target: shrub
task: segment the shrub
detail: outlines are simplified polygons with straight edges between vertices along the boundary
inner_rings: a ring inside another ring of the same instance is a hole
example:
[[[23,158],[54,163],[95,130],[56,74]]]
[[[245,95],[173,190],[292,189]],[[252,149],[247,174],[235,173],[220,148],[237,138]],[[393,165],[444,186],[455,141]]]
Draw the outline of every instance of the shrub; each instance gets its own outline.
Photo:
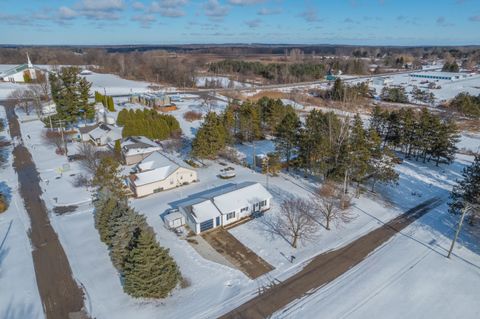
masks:
[[[190,122],[196,121],[201,119],[202,118],[202,114],[199,112],[193,111],[189,111],[185,113],[184,114],[184,119]]]

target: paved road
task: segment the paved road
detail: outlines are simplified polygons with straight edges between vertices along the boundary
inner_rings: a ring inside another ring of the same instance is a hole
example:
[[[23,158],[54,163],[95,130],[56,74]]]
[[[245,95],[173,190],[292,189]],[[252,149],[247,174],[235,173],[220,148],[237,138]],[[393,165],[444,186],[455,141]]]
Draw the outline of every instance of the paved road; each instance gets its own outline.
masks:
[[[30,237],[33,248],[32,252],[37,284],[47,319],[87,318],[82,312],[84,305],[83,291],[73,278],[69,262],[56,233],[51,225],[45,204],[40,196],[42,192],[39,184],[40,180],[37,169],[27,148],[20,143],[21,135],[18,121],[12,106],[1,101],[6,108],[11,137],[17,139],[17,143],[13,151],[14,160],[13,164],[19,179],[19,189],[31,222]]]
[[[302,271],[273,287],[267,290],[262,294],[247,302],[221,317],[222,318],[247,319],[267,318],[277,311],[283,308],[295,300],[304,296],[308,293],[334,280],[358,264],[374,251],[400,231],[425,214],[433,208],[441,204],[441,200],[437,198],[432,198],[420,204],[394,219],[351,243],[339,249],[322,254],[314,258]]]

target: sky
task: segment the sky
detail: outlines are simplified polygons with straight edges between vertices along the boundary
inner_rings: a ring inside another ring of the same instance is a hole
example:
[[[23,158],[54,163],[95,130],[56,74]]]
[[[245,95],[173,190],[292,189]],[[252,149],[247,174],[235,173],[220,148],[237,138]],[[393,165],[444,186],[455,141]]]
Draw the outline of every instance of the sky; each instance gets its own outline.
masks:
[[[0,44],[25,44],[108,45],[123,44],[265,43],[278,44],[343,44],[366,45],[459,45],[480,44],[480,0],[297,0],[91,0],[0,0]]]

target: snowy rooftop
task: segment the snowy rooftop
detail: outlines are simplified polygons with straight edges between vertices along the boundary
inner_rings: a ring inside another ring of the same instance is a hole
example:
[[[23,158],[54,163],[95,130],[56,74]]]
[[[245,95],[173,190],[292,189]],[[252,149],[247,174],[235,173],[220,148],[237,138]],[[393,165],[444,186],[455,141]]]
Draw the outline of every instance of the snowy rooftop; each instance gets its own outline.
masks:
[[[100,138],[106,134],[110,133],[111,132],[117,136],[115,137],[121,138],[121,135],[122,129],[120,128],[105,124],[100,124],[99,126],[92,130],[89,134],[95,140]]]
[[[247,207],[264,200],[272,198],[272,196],[261,184],[257,183],[250,182],[247,182],[236,185],[235,189],[228,192],[224,194],[214,197],[213,201],[220,211],[224,214],[234,211],[240,208]]]
[[[135,174],[135,177],[133,178],[133,182],[136,186],[140,186],[164,180],[178,169],[178,166],[174,165],[165,166],[142,172]]]
[[[141,161],[137,166],[139,170],[143,172],[144,171],[153,170],[159,168],[163,168],[171,166],[177,168],[180,166],[180,165],[160,152],[155,152],[150,155]]]
[[[196,221],[200,223],[207,220],[210,220],[216,217],[221,215],[221,214],[215,205],[209,200],[205,200],[199,203],[195,204],[194,203],[191,207],[192,216],[194,217]]]
[[[161,149],[156,143],[149,139],[143,136],[139,136],[137,137],[128,137],[122,141],[121,146],[125,155],[129,156],[137,154],[143,154],[158,151]]]

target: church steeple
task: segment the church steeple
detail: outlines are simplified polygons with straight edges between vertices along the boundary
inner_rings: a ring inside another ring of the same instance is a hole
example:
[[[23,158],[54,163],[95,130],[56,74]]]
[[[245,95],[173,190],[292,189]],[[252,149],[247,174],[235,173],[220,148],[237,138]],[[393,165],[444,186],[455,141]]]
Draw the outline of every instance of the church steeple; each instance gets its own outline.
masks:
[[[33,66],[29,57],[28,52],[27,53],[27,62],[28,68],[33,68]]]

